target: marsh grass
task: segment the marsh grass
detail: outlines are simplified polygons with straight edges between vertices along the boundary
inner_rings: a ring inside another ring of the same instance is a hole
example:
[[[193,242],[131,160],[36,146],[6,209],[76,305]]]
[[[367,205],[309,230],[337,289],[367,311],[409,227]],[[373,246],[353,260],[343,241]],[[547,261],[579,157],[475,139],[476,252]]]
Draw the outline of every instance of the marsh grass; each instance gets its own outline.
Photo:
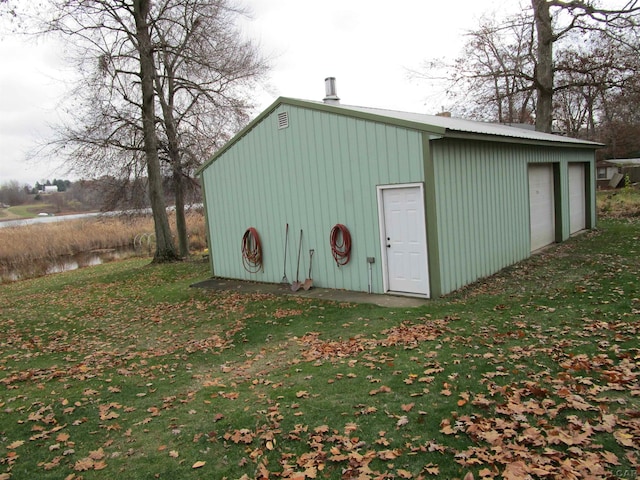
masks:
[[[34,265],[50,262],[84,253],[108,250],[134,248],[141,245],[135,243],[136,238],[143,234],[152,240],[154,228],[151,216],[101,216],[100,217],[0,228],[0,267],[5,271],[18,271],[33,270]],[[206,246],[203,216],[201,212],[192,212],[187,215],[187,228],[192,252],[202,251]],[[153,252],[151,244],[146,244],[137,252],[143,256]],[[170,215],[171,225],[175,223]]]
[[[640,189],[633,187],[626,187],[621,189],[601,191],[597,193],[597,210],[599,218],[619,218],[640,217]]]

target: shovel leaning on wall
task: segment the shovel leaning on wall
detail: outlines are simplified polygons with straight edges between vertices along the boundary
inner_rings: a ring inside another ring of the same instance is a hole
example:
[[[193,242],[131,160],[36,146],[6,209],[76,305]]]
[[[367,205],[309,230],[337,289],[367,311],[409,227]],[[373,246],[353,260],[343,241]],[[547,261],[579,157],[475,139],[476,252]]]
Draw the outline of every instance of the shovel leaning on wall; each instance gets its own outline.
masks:
[[[308,277],[305,281],[303,285],[303,289],[305,290],[309,290],[313,285],[313,280],[311,275],[312,267],[312,261],[314,252],[314,248],[309,251],[310,259]]]
[[[299,280],[300,255],[301,251],[301,247],[303,230],[301,228],[300,233],[299,246],[298,253],[297,262],[296,281],[291,284],[291,290],[295,292],[299,290],[302,286],[302,284]]]

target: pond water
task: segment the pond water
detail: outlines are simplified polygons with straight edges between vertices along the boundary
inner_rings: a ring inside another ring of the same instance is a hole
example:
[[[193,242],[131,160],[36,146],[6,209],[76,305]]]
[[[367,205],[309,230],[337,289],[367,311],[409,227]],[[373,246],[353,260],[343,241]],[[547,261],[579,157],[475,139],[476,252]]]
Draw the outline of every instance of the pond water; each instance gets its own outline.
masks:
[[[32,263],[18,270],[10,269],[0,266],[0,283],[4,283],[38,277],[77,269],[97,265],[142,254],[141,250],[128,249],[117,249],[101,250],[72,255],[64,256],[54,260],[44,260]]]

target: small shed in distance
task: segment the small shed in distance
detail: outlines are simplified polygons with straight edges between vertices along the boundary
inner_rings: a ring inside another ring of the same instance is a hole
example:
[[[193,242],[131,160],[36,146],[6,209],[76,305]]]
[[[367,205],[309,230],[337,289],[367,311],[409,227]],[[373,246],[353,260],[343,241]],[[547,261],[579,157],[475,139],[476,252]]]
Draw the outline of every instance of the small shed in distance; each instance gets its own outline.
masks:
[[[279,283],[285,273],[289,280],[295,279],[299,232],[303,232],[300,270],[303,280],[308,274],[310,250],[314,249],[312,277],[316,286],[331,288],[432,297],[446,294],[528,257],[534,251],[595,225],[595,151],[601,144],[501,125],[437,116],[344,105],[328,94],[325,103],[280,97],[200,168],[205,204],[212,271],[215,276]],[[261,241],[262,264],[253,274],[243,267],[242,240],[249,226],[256,230]],[[350,262],[339,266],[331,253],[330,233],[336,225],[344,225],[351,237]],[[285,259],[285,225],[290,225],[285,271]]]
[[[599,187],[617,188],[624,186],[628,182],[632,184],[640,183],[640,158],[629,158],[625,159],[613,159],[603,160],[597,163],[597,179]]]

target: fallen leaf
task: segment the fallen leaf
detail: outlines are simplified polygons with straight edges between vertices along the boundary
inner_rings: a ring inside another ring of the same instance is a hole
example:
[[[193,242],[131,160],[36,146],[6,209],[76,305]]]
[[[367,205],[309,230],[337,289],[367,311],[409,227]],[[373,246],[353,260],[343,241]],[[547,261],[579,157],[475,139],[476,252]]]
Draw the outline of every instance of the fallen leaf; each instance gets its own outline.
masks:
[[[431,475],[439,475],[439,466],[438,466],[431,463],[425,465],[423,469],[424,471],[425,472]]]
[[[409,412],[414,407],[415,403],[411,403],[409,404],[405,404],[401,405],[401,409],[405,412]]]
[[[99,450],[89,452],[89,458],[91,458],[93,460],[100,460],[104,458],[105,456],[104,452],[102,448],[97,449]]]
[[[204,461],[197,461],[192,465],[192,469],[197,469],[202,467],[207,463]]]
[[[487,478],[494,478],[494,474],[490,469],[486,468],[482,469],[478,472],[480,477],[483,479]]]
[[[90,458],[84,458],[75,462],[74,466],[74,470],[79,471],[86,471],[92,469],[94,466],[94,461]]]
[[[398,458],[399,453],[397,451],[391,450],[382,450],[377,452],[377,457],[382,460],[394,460],[394,459]]]
[[[626,428],[621,430],[616,430],[613,435],[618,442],[620,444],[626,447],[634,447],[634,437]]]

